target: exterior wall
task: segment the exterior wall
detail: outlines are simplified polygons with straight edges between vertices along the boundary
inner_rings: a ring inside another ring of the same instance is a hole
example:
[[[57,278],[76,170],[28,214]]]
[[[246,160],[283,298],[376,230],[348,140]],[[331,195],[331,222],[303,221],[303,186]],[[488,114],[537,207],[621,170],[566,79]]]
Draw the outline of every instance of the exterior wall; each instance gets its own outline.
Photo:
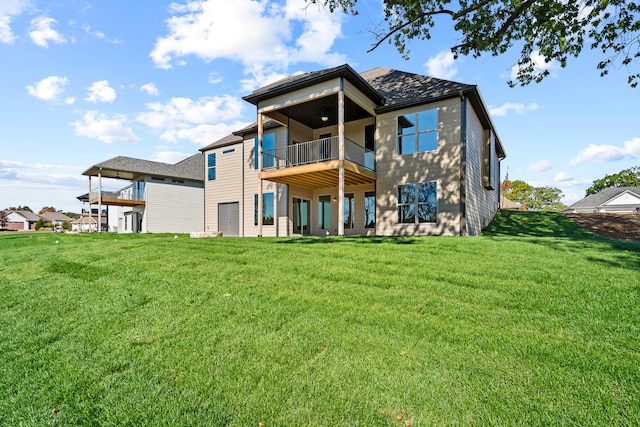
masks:
[[[204,232],[218,232],[218,207],[219,203],[228,203],[239,202],[239,211],[243,212],[243,170],[248,166],[244,160],[243,150],[248,143],[240,143],[210,150],[205,152],[205,223]],[[207,171],[207,156],[212,153],[216,153],[216,180],[209,181]],[[240,221],[239,236],[243,235],[242,221]],[[250,141],[252,146],[254,141]],[[253,156],[250,161],[253,162]]]
[[[465,186],[466,190],[465,205],[465,220],[466,230],[462,230],[462,234],[479,235],[481,231],[492,219],[499,206],[499,163],[495,148],[495,139],[492,133],[485,131],[471,105],[467,102],[466,127],[466,161]],[[485,161],[490,163],[490,173],[486,184],[490,185],[493,189],[486,188],[484,179],[485,169]]]
[[[461,213],[460,209],[461,115],[461,105],[458,98],[387,113],[377,117],[376,136],[376,170],[377,174],[376,195],[376,235],[458,235],[460,231]],[[438,107],[438,149],[434,151],[402,155],[398,155],[397,142],[397,117],[401,115]],[[435,181],[437,185],[437,223],[407,224],[398,224],[397,191],[398,185],[424,182]]]
[[[15,212],[11,212],[6,215],[6,229],[14,231],[19,230],[35,230],[35,222],[31,222],[21,215]]]
[[[146,203],[141,231],[156,233],[162,232],[177,233],[186,233],[204,231],[204,190],[202,184],[186,182],[176,183],[169,180],[146,179],[145,197]]]

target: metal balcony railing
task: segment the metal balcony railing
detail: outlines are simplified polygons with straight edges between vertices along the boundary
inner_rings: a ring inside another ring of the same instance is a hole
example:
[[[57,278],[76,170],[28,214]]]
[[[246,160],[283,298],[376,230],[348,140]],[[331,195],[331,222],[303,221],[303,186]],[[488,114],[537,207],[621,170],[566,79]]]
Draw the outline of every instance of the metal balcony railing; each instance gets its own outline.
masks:
[[[285,168],[334,160],[338,159],[339,156],[338,137],[336,136],[316,140],[299,143],[266,151],[263,152],[263,168],[264,170]],[[356,164],[375,172],[375,161],[374,152],[350,140],[345,138],[345,159]]]

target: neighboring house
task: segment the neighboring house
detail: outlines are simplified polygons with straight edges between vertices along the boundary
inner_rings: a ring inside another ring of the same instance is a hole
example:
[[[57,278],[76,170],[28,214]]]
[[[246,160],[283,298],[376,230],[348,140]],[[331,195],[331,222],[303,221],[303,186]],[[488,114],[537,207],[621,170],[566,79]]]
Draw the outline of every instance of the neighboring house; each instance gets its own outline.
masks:
[[[118,220],[117,229],[118,233],[147,232],[157,233],[162,232],[179,233],[202,232],[204,228],[204,157],[201,152],[175,164],[169,164],[120,156],[95,165],[85,171],[83,175],[89,176],[89,186],[91,190],[88,197],[89,208],[88,212],[92,212],[94,207],[98,207],[97,213],[103,211],[104,206],[118,206]],[[104,191],[103,178],[126,180],[127,184],[114,191]]]
[[[503,210],[519,210],[520,206],[511,200],[507,198],[502,194],[500,194],[500,209]]]
[[[257,122],[201,149],[205,156],[205,232],[241,236],[340,235],[477,235],[492,219],[499,206],[500,162],[505,153],[485,105],[476,86],[383,68],[357,74],[348,64],[333,68],[289,77],[253,92],[243,98],[257,107]]]
[[[100,215],[101,219],[101,228],[98,227],[98,215],[94,214],[82,213],[79,217],[72,221],[71,230],[79,232],[96,232],[100,230],[104,231],[108,230],[107,219],[105,215]]]
[[[563,212],[573,213],[611,212],[638,212],[640,209],[640,186],[634,187],[611,187],[601,190],[597,193],[588,196],[564,209]]]
[[[46,212],[39,216],[43,219],[43,221],[51,223],[55,227],[62,227],[64,223],[70,223],[74,219],[67,216],[60,212]]]
[[[19,210],[9,210],[5,211],[6,215],[5,220],[5,230],[35,230],[36,224],[40,218],[37,214],[29,211]]]

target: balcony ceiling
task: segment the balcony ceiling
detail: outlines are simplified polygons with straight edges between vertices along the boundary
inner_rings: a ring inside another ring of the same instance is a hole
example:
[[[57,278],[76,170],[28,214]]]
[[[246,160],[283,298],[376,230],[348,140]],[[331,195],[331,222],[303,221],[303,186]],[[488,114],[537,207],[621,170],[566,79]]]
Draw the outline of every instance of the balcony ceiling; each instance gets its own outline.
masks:
[[[341,161],[337,160],[325,162],[274,170],[264,171],[260,174],[261,178],[269,181],[292,185],[307,188],[319,189],[322,188],[334,188],[338,187],[339,181],[339,168]],[[375,183],[377,177],[375,172],[368,170],[348,161],[343,162],[345,173],[345,186],[350,186]]]
[[[326,97],[316,99],[300,104],[280,109],[279,111],[289,117],[313,129],[321,128],[327,126],[337,125],[338,121],[338,98],[337,93]],[[369,113],[353,101],[347,96],[345,96],[345,122],[347,122],[372,117]],[[326,123],[321,120],[321,119],[324,109],[329,119]]]

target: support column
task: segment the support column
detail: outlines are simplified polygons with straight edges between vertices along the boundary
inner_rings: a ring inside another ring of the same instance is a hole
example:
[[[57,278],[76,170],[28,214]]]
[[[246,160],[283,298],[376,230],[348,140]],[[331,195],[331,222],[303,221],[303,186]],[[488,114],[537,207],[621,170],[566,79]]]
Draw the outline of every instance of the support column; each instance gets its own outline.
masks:
[[[258,113],[258,149],[256,154],[258,157],[258,171],[259,175],[262,171],[263,165],[263,157],[262,153],[263,141],[263,115],[260,113]],[[263,231],[263,181],[261,177],[259,177],[259,181],[257,214],[258,218],[258,237],[262,237]]]
[[[88,199],[88,203],[89,209],[88,207],[89,221],[89,226],[90,228],[90,223],[92,211],[91,195],[92,187],[92,183],[91,176],[89,176],[89,186]],[[79,225],[80,230],[82,233],[84,226],[84,220],[81,216],[81,222]]]
[[[341,77],[340,82],[340,89],[338,93],[338,130],[339,152],[339,172],[338,195],[338,236],[344,236],[344,218],[345,208],[344,204],[345,184],[345,178],[344,163],[345,155],[344,120],[344,98],[343,81]]]
[[[102,193],[101,172],[101,167],[98,173],[98,178],[99,182],[98,189],[98,227],[97,229],[100,234],[102,231],[102,224],[101,220],[102,210]]]

